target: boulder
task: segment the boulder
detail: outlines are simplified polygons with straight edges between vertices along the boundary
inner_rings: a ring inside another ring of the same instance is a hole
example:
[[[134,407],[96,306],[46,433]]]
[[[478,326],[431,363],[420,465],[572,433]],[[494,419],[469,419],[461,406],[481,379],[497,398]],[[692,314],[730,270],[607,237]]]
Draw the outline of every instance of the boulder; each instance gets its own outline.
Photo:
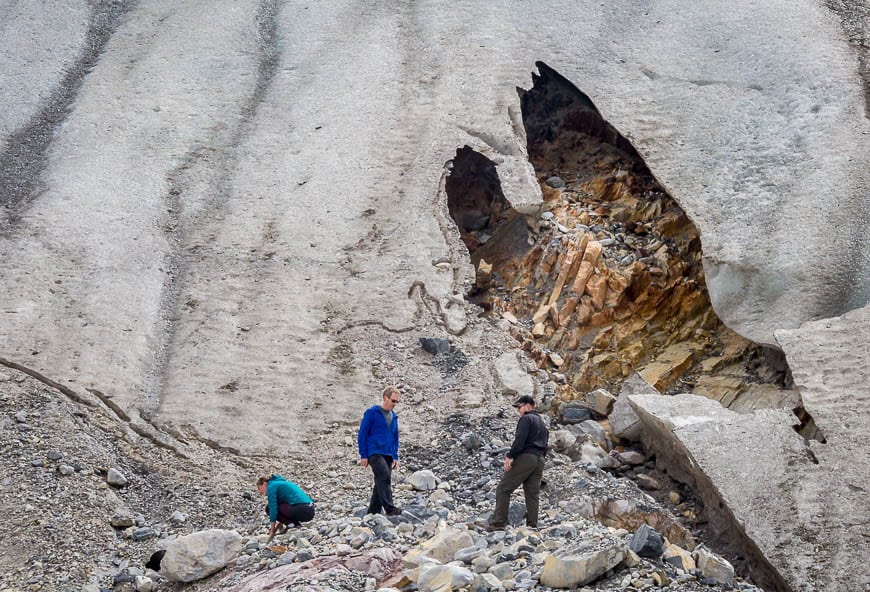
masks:
[[[665,549],[662,555],[662,560],[676,567],[684,572],[689,573],[696,569],[696,564],[690,552],[674,544],[668,544]]]
[[[735,572],[733,566],[726,560],[708,549],[701,544],[693,551],[693,557],[696,563],[697,567],[701,572],[703,578],[725,584],[730,585],[732,584]]]
[[[556,588],[574,588],[592,582],[617,565],[624,559],[626,550],[624,544],[616,541],[606,541],[600,544],[593,541],[555,552],[546,557],[540,577],[540,583],[545,586]]]
[[[623,385],[619,396],[615,402],[608,417],[613,435],[620,438],[631,441],[639,441],[642,424],[637,415],[628,402],[628,396],[635,394],[659,394],[657,390],[643,379],[639,374],[635,373],[627,379]]]
[[[509,351],[499,356],[494,362],[494,367],[496,379],[503,395],[514,397],[525,394],[532,395],[534,391],[534,384],[532,379],[521,365],[517,357],[517,353],[513,351]]]
[[[608,416],[610,413],[617,398],[605,389],[598,389],[587,394],[585,398],[590,409],[601,416]]]
[[[504,590],[501,580],[492,574],[488,573],[483,573],[476,576],[471,585],[470,592],[489,592],[493,591],[500,592]]]
[[[429,564],[420,567],[420,575],[417,583],[419,592],[447,592],[458,589],[471,584],[474,579],[474,573],[466,568],[453,565],[447,565]]]
[[[474,545],[474,539],[468,531],[447,526],[416,548],[410,550],[402,558],[403,565],[409,568],[418,567],[422,558],[427,557],[436,560],[441,563],[452,561],[457,551]]]
[[[406,478],[406,482],[410,484],[415,491],[428,491],[436,489],[437,485],[437,481],[434,473],[430,470],[420,470],[413,473]]]
[[[204,578],[218,571],[237,558],[242,550],[242,538],[236,531],[217,529],[196,532],[170,541],[167,545],[160,566],[160,573],[169,580],[177,582],[190,582]]]
[[[629,548],[639,556],[654,559],[659,558],[664,551],[664,537],[654,529],[645,524],[636,531],[630,540],[629,544]]]

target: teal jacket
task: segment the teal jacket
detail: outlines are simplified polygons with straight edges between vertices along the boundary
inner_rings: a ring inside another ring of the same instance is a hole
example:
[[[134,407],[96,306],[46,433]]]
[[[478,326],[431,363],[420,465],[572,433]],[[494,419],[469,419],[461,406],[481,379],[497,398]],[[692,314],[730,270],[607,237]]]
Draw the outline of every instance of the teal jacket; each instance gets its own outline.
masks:
[[[276,522],[278,513],[278,505],[282,503],[293,504],[301,504],[312,503],[311,498],[296,484],[275,473],[267,483],[267,496],[270,522]]]

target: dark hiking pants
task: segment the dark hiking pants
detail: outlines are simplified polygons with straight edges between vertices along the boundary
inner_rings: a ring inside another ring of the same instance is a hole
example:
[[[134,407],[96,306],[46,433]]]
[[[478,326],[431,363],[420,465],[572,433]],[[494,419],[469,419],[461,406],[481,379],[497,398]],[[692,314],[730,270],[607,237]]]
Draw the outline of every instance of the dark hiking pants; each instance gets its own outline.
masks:
[[[368,463],[372,470],[374,475],[374,485],[370,502],[367,513],[372,514],[376,514],[382,511],[389,513],[395,510],[392,497],[391,487],[392,457],[378,454],[375,454],[368,457]]]
[[[514,459],[511,469],[505,472],[496,490],[496,505],[490,524],[494,526],[503,526],[507,525],[510,495],[522,484],[526,507],[526,525],[537,527],[539,508],[539,496],[545,464],[544,457],[529,453],[523,453]]]
[[[315,514],[315,507],[313,503],[303,504],[296,504],[278,503],[278,509],[277,522],[290,526],[298,527],[301,523],[311,521]],[[265,511],[268,516],[269,512],[268,503],[265,507]]]

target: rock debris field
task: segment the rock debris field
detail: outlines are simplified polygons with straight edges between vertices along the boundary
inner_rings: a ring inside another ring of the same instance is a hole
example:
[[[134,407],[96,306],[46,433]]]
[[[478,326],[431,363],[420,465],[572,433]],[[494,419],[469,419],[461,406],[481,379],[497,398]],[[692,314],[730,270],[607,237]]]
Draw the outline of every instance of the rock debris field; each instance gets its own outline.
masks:
[[[135,434],[110,414],[83,406],[31,377],[8,369],[0,375],[0,459],[3,469],[0,532],[7,543],[0,565],[0,590],[173,591],[233,590],[355,591],[364,590],[544,590],[566,588],[590,590],[756,590],[722,555],[702,544],[703,529],[695,505],[638,449],[606,454],[584,424],[551,425],[555,443],[546,474],[539,529],[523,527],[522,495],[514,494],[508,529],[491,533],[485,529],[503,459],[516,419],[505,411],[488,414],[456,412],[429,429],[429,445],[406,445],[393,488],[402,516],[364,515],[371,482],[348,454],[286,463],[280,470],[312,494],[317,504],[316,520],[267,541],[267,520],[252,481],[263,469],[250,460],[223,456],[208,448],[185,450],[183,457]],[[166,550],[159,568],[149,561],[158,550]],[[582,434],[573,443],[564,434]]]

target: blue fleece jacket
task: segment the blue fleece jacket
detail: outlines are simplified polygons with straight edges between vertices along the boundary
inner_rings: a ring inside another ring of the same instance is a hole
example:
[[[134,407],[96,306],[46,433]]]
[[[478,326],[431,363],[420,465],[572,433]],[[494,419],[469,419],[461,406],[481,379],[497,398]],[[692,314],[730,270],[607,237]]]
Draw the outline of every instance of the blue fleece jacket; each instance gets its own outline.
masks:
[[[311,498],[296,484],[275,473],[267,482],[267,489],[266,493],[268,502],[269,516],[271,522],[276,522],[278,514],[278,505],[282,503],[293,504],[308,503],[312,502]]]
[[[389,427],[383,415],[383,408],[379,405],[374,405],[366,410],[360,424],[358,435],[358,445],[361,458],[367,458],[375,454],[379,454],[392,457],[394,461],[398,459],[399,440],[398,429],[398,417],[395,411],[390,411],[393,419]]]

